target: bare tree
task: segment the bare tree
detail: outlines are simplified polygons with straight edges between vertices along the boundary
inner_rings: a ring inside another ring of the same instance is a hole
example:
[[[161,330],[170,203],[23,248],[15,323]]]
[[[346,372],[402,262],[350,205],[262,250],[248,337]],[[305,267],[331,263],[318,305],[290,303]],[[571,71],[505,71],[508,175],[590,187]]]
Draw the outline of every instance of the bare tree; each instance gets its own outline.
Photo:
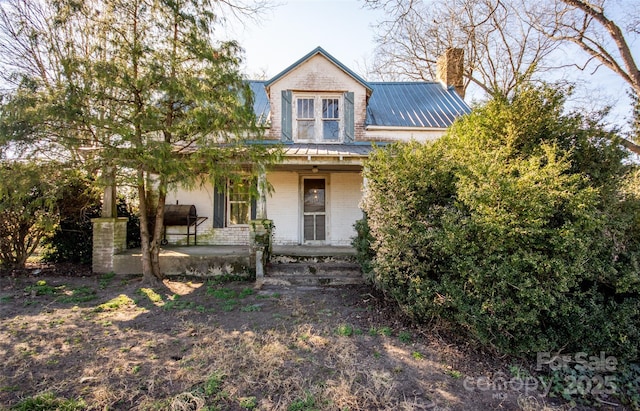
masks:
[[[633,95],[640,95],[640,72],[629,40],[636,39],[640,31],[640,9],[634,1],[622,0],[616,2],[605,0],[551,0],[532,5],[526,1],[528,19],[537,29],[551,40],[559,44],[573,44],[587,54],[586,60],[570,62],[572,65],[582,70],[592,67],[594,72],[602,65],[614,72],[630,86]],[[621,143],[635,153],[640,155],[640,147],[624,139]],[[617,17],[620,21],[614,21],[610,14],[617,8],[619,12]]]
[[[473,85],[488,94],[500,93],[506,95],[512,92],[519,82],[545,69],[544,60],[554,49],[555,43],[532,27],[522,18],[514,0],[442,0],[428,1],[416,0],[408,2],[400,0],[365,0],[370,7],[384,9],[389,16],[389,20],[381,22],[377,39],[378,45],[372,74],[383,79],[406,78],[416,80],[431,80],[435,78],[437,58],[450,47],[463,48],[465,52],[464,88]]]

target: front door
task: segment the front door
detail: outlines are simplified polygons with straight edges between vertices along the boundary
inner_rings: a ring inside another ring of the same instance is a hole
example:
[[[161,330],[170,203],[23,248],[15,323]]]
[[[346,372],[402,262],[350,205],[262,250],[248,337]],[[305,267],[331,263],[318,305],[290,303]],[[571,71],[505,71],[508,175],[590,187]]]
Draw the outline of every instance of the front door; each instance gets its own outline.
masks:
[[[309,244],[322,244],[326,239],[326,189],[325,191],[326,182],[324,178],[305,178],[303,182],[303,235],[304,243]]]

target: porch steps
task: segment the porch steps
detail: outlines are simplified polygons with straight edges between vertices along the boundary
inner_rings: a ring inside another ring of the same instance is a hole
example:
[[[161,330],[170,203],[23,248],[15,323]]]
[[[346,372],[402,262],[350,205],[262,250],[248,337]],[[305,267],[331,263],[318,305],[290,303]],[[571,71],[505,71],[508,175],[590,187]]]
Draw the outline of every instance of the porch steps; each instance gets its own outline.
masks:
[[[265,282],[283,285],[304,285],[309,286],[362,284],[364,281],[359,264],[355,261],[355,251],[350,247],[323,247],[319,248],[307,247],[288,247],[280,248],[276,247],[269,263],[266,267]]]

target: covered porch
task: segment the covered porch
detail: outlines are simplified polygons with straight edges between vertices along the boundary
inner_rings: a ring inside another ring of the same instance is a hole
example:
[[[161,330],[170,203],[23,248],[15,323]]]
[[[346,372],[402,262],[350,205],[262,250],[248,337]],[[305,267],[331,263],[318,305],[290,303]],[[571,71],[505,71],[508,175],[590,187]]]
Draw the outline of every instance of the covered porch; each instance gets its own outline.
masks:
[[[281,284],[347,284],[360,283],[362,279],[360,268],[355,261],[355,248],[348,246],[274,245],[270,259],[263,268],[263,276],[256,277],[259,282],[275,282]],[[167,276],[179,275],[209,278],[226,275],[245,277],[249,278],[257,271],[255,258],[250,247],[232,245],[174,246],[169,245],[161,247],[160,258],[160,267]],[[113,265],[115,274],[136,275],[142,272],[140,249],[130,249],[114,255]]]

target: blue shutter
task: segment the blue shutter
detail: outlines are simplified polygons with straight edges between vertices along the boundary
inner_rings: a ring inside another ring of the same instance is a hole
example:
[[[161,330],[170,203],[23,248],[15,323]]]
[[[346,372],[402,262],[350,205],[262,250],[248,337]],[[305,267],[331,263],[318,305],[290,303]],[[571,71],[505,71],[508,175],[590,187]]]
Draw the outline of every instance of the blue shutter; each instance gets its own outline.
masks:
[[[218,184],[214,184],[214,194],[213,198],[214,202],[213,206],[214,210],[213,217],[213,228],[223,228],[225,225],[225,220],[226,200],[225,195],[224,188],[220,189]]]
[[[250,203],[251,208],[250,212],[251,220],[255,220],[257,216],[257,199],[254,197],[252,197],[251,200],[251,205]]]
[[[347,143],[352,143],[355,139],[354,109],[354,92],[346,92],[344,95],[344,131],[345,129],[344,142]]]
[[[292,121],[292,90],[282,90],[282,99],[281,122],[281,138],[282,142],[293,142]]]

